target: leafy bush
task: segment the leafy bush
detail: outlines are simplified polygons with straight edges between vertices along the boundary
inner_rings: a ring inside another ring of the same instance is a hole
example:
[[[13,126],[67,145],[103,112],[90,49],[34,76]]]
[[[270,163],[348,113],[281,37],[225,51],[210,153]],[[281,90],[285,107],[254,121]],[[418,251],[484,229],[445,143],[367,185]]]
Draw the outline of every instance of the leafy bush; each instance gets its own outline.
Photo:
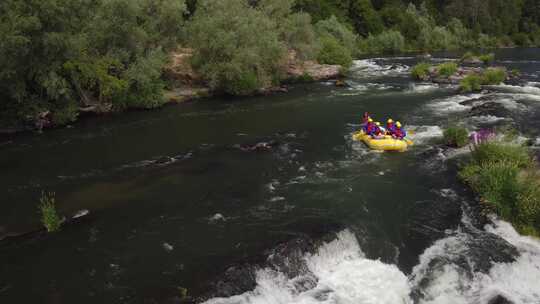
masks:
[[[381,33],[377,35],[369,35],[365,42],[365,51],[369,53],[395,53],[402,52],[405,47],[405,39],[399,31],[392,30],[388,30]]]
[[[280,40],[273,21],[262,11],[252,7],[244,0],[227,0],[219,1],[205,0],[198,2],[197,9],[189,27],[190,41],[195,50],[192,64],[207,82],[211,89],[235,95],[245,95],[250,94],[262,87],[269,86],[277,79],[281,79],[281,70],[286,53],[286,49]]]
[[[445,141],[447,145],[457,147],[462,147],[468,144],[469,142],[468,132],[465,128],[461,127],[453,126],[455,127],[450,127],[445,130],[443,134],[444,138],[444,142]]]
[[[484,34],[479,34],[478,38],[477,39],[477,47],[479,47],[483,49],[489,49],[496,48],[497,46],[497,39],[494,37]]]
[[[482,61],[485,65],[487,65],[493,62],[495,58],[495,55],[492,53],[488,53],[490,54],[485,54],[478,56],[478,59]]]
[[[62,223],[62,220],[58,214],[56,210],[55,202],[54,193],[49,193],[43,192],[40,199],[40,203],[39,207],[41,214],[41,221],[43,225],[44,225],[48,232],[54,232],[59,230]]]
[[[337,40],[339,44],[347,49],[351,55],[356,55],[360,52],[357,47],[358,43],[358,36],[349,29],[344,24],[340,23],[336,17],[332,15],[331,17],[325,20],[320,21],[315,25],[316,31],[320,37],[331,36]]]
[[[516,33],[512,35],[512,39],[516,45],[521,46],[530,46],[531,44],[531,42],[528,35],[525,33]]]
[[[328,35],[324,35],[320,38],[321,44],[321,50],[317,58],[320,63],[329,64],[336,64],[340,65],[345,68],[349,68],[352,64],[352,57],[348,49],[343,46],[339,43],[337,39],[332,36]]]
[[[63,125],[65,125],[74,122],[77,118],[79,114],[79,111],[77,105],[73,102],[68,102],[60,108],[57,109],[53,111],[52,116],[52,120],[53,124],[58,126]]]
[[[480,91],[483,80],[481,76],[475,74],[471,74],[463,78],[460,82],[460,89],[464,92]]]
[[[420,63],[416,65],[411,69],[411,75],[414,79],[421,80],[425,80],[429,73],[429,68],[430,70],[431,66],[429,63]]]
[[[470,51],[468,51],[461,57],[461,61],[468,61],[473,60],[478,57],[475,55],[476,54]]]
[[[159,49],[165,52],[177,46],[182,33],[185,5],[183,0],[142,0],[138,1],[122,0],[91,1],[79,0],[31,1],[23,4],[17,0],[3,0],[0,6],[0,67],[0,88],[1,96],[0,113],[11,108],[21,121],[27,116],[34,116],[38,112],[49,110],[57,113],[55,118],[59,124],[70,121],[76,118],[71,106],[65,110],[68,103],[78,107],[78,100],[94,103],[123,103],[127,100],[138,101],[147,97],[139,96],[135,99],[129,95],[151,92],[152,97],[162,94],[158,84],[149,86],[133,79],[128,71],[154,50]],[[152,72],[152,85],[160,81],[161,66],[152,66],[158,73]]]
[[[258,1],[257,8],[265,13],[265,15],[273,21],[279,34],[279,39],[286,45],[287,49],[296,51],[297,57],[303,59],[311,59],[315,58],[318,50],[317,37],[314,26],[312,24],[312,20],[309,14],[302,12],[293,13],[294,0],[262,0]]]
[[[487,68],[482,75],[483,81],[482,85],[483,84],[488,85],[494,85],[502,83],[506,78],[507,74],[505,70],[501,68]]]
[[[423,27],[418,38],[418,42],[421,49],[426,50],[452,50],[458,48],[458,40],[446,27],[437,26],[433,27]]]
[[[357,32],[364,37],[370,34],[377,34],[381,33],[384,29],[384,25],[382,20],[380,16],[373,6],[371,0],[357,0],[353,1],[350,1],[348,14],[353,25],[356,31]]]
[[[437,66],[437,68],[439,75],[446,77],[449,77],[453,75],[457,72],[458,68],[458,66],[456,63],[452,62],[446,62],[448,63],[443,63]]]

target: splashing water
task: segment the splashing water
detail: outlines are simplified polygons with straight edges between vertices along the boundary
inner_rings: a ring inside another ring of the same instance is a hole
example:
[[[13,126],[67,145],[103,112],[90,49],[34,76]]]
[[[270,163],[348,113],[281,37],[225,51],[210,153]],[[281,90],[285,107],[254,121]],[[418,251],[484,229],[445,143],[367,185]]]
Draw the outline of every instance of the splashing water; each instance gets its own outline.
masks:
[[[269,268],[258,270],[256,274],[257,287],[253,290],[240,295],[227,298],[216,298],[208,300],[206,304],[251,303],[255,304],[316,303],[338,303],[393,304],[407,304],[411,303],[409,296],[410,288],[406,277],[396,266],[385,264],[377,260],[367,259],[362,251],[354,234],[349,229],[338,233],[336,240],[324,244],[313,254],[306,254],[304,258],[307,268],[306,272],[293,278],[288,278],[282,273],[273,270]]]

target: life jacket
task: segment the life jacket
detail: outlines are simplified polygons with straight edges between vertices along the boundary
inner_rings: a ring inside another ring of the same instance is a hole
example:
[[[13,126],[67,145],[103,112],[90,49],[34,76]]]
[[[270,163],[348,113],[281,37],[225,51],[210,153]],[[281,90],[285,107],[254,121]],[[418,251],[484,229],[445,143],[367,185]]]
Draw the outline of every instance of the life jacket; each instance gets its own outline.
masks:
[[[386,129],[387,134],[392,135],[394,134],[396,127],[394,123],[388,123]]]
[[[365,133],[369,135],[374,131],[374,127],[377,126],[372,122],[368,122],[365,126]]]
[[[405,137],[406,137],[406,131],[401,128],[396,127],[394,133],[394,134],[397,138],[402,139]]]

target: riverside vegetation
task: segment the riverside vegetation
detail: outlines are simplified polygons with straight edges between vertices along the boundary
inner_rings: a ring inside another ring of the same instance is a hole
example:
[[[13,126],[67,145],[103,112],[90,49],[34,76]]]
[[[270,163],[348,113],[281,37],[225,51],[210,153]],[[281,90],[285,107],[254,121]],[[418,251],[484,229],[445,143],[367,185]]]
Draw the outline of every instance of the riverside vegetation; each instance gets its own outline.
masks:
[[[521,233],[540,237],[540,174],[536,163],[529,153],[527,147],[504,140],[493,140],[477,144],[472,151],[470,162],[463,166],[459,173],[460,178],[470,186],[481,198],[481,202],[489,209],[494,211],[504,219],[510,221]]]
[[[164,90],[176,85],[162,73],[173,53],[181,47],[194,49],[190,64],[201,77],[201,82],[215,92],[236,95],[252,94],[265,87],[277,85],[286,80],[287,55],[292,51],[303,60],[315,59],[322,63],[350,66],[353,58],[366,54],[495,47],[540,45],[540,9],[534,0],[499,0],[477,1],[473,4],[463,0],[442,1],[438,0],[417,1],[351,0],[336,1],[322,0],[187,0],[134,0],[54,0],[32,1],[5,0],[0,3],[0,63],[2,67],[0,74],[0,129],[28,126],[40,128],[50,125],[63,125],[75,121],[83,108],[92,106],[97,112],[118,111],[130,108],[155,108],[165,103]],[[476,87],[477,79],[469,79],[464,87]],[[453,67],[445,66],[442,72],[450,73]],[[491,58],[480,58],[488,63]]]
[[[477,56],[470,53],[466,53],[461,60],[461,63],[483,63],[485,67],[478,67],[460,66],[455,62],[447,62],[436,65],[423,62],[416,65],[411,69],[411,75],[415,80],[424,81],[431,81],[437,83],[442,83],[459,84],[461,91],[465,92],[480,91],[483,85],[498,85],[505,81],[509,76],[505,67],[489,67],[488,64],[494,61],[494,54],[486,54]],[[512,74],[516,73],[513,70]]]
[[[516,143],[513,132],[506,130],[504,136],[497,137],[493,131],[485,130],[476,133],[477,137],[475,141],[470,142],[468,130],[460,126],[451,126],[444,130],[444,142],[449,146],[459,148],[469,145],[471,152],[469,159],[462,165],[458,173],[459,178],[469,186],[480,198],[480,202],[488,212],[494,212],[504,219],[512,223],[520,233],[540,237],[540,171],[535,160],[526,146]]]
[[[39,207],[41,214],[41,222],[48,232],[55,232],[59,230],[61,226],[63,220],[58,214],[56,209],[54,193],[43,192],[40,199],[40,203]]]

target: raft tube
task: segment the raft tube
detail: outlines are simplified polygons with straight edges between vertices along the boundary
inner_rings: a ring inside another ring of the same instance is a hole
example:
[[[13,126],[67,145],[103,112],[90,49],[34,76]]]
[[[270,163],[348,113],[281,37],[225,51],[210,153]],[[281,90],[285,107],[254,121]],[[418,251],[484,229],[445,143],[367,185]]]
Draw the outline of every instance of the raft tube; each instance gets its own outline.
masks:
[[[413,145],[413,142],[407,139],[401,140],[392,138],[391,136],[387,135],[380,139],[375,139],[361,131],[353,133],[352,139],[356,141],[363,141],[370,149],[384,151],[403,151],[407,150],[408,146]]]

